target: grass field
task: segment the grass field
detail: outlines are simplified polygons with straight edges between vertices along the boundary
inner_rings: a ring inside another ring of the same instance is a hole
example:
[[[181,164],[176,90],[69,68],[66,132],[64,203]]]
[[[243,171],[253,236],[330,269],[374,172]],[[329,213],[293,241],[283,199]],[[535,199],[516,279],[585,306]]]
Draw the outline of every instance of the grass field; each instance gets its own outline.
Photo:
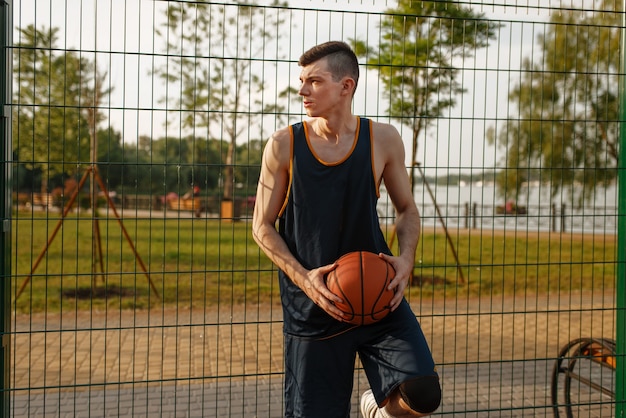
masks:
[[[31,277],[31,270],[59,219],[29,212],[19,212],[13,221],[12,269],[14,278],[13,294],[26,282],[25,291],[14,301],[17,312],[33,312],[84,309],[111,309],[165,307],[200,307],[249,303],[279,303],[275,268],[252,240],[249,221],[223,222],[214,219],[188,218],[125,219],[123,223],[140,258],[149,272],[145,275],[116,219],[102,219],[98,222],[102,255],[102,270],[97,241],[93,239],[93,218],[71,216],[67,218]],[[525,231],[519,232],[453,230],[451,234],[463,275],[463,282],[445,235],[440,230],[423,232],[417,252],[413,284],[409,290],[411,298],[452,296],[459,297],[500,294],[541,294],[574,290],[606,289],[615,287],[616,240],[614,235],[553,234]],[[158,296],[149,288],[151,280],[158,292]]]

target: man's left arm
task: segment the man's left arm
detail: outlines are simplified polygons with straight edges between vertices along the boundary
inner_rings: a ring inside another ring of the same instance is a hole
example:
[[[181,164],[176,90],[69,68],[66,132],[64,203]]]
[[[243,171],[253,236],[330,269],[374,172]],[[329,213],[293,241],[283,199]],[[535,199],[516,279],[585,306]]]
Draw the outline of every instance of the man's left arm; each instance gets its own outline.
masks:
[[[397,256],[393,257],[383,255],[393,266],[396,271],[395,277],[390,284],[390,288],[394,288],[396,293],[391,302],[391,307],[394,311],[401,303],[405,290],[408,286],[414,267],[416,249],[420,235],[421,229],[420,225],[421,221],[419,213],[414,200],[408,175],[405,164],[405,158],[404,145],[400,136],[393,127],[389,127],[384,147],[377,147],[380,151],[385,153],[384,158],[385,163],[382,175],[387,191],[396,211],[396,219],[395,228],[399,250]]]

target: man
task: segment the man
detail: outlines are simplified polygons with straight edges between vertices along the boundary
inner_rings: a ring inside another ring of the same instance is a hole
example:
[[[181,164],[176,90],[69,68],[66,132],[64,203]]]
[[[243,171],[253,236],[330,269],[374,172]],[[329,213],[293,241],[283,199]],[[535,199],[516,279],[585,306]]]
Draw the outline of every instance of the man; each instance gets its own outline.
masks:
[[[264,151],[253,221],[253,235],[259,246],[278,267],[284,322],[285,348],[285,416],[290,417],[349,417],[355,360],[357,352],[372,388],[361,397],[361,411],[365,417],[412,417],[429,415],[439,406],[441,395],[439,380],[431,354],[419,325],[403,295],[413,268],[415,253],[420,231],[420,217],[414,202],[404,162],[404,146],[397,130],[388,124],[377,123],[352,115],[351,106],[359,75],[358,61],[352,49],[344,42],[328,42],[312,48],[301,56],[300,94],[309,120],[276,131],[268,142]],[[377,253],[393,265],[396,274],[390,285],[396,294],[391,302],[391,314],[373,325],[355,326],[344,322],[342,312],[333,304],[342,300],[326,288],[325,276],[337,266],[333,262],[346,252],[364,250]],[[376,208],[380,185],[383,181],[397,212],[396,227],[400,254],[392,256],[380,229]]]

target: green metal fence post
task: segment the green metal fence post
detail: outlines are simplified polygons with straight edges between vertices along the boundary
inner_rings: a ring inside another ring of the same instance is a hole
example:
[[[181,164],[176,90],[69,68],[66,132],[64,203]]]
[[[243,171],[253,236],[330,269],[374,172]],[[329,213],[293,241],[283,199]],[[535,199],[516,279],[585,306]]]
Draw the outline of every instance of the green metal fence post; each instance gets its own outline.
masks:
[[[625,74],[626,68],[626,15],[623,26],[621,43],[622,51],[622,58],[620,74],[620,127],[618,175],[619,194],[618,199],[618,243],[616,289],[616,354],[615,413],[615,417],[625,417],[626,411],[626,359],[625,355],[626,351],[626,218],[625,214],[626,210],[626,78]],[[626,11],[626,0],[623,5]]]
[[[10,410],[10,348],[11,314],[11,228],[11,167],[10,160],[12,156],[11,147],[11,109],[9,105],[11,98],[11,71],[12,61],[11,57],[12,9],[12,0],[0,0],[0,125],[0,138],[1,142],[0,153],[0,218],[1,225],[0,238],[0,336],[1,340],[0,351],[0,416],[9,418]]]

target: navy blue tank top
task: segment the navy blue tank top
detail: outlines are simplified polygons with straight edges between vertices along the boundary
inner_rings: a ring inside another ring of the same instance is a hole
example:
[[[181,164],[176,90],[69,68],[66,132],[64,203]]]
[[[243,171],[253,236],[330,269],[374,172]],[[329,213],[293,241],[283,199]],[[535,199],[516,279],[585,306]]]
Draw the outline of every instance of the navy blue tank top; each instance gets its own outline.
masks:
[[[331,163],[324,162],[314,154],[308,138],[307,128],[303,122],[290,126],[292,138],[292,152],[290,182],[286,200],[279,216],[278,231],[287,244],[292,253],[305,268],[311,269],[332,263],[342,255],[352,251],[362,250],[391,254],[380,228],[376,207],[379,194],[373,163],[373,144],[370,119],[359,118],[353,148],[342,161]],[[319,307],[280,270],[279,278],[284,317],[284,329],[286,333],[306,337],[323,337],[333,335],[353,326],[335,320]]]

